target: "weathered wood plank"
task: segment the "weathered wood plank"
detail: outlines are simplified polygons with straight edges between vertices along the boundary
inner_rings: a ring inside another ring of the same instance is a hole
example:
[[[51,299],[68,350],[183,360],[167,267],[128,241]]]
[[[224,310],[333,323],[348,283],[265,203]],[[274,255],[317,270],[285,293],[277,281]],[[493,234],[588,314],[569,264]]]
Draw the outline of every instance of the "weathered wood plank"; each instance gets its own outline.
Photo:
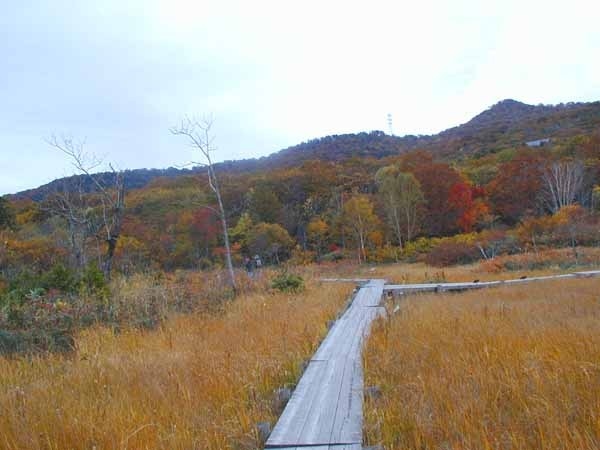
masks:
[[[318,396],[322,393],[316,387],[323,378],[324,373],[327,368],[327,361],[317,361],[315,362],[310,362],[299,382],[283,413],[279,419],[268,440],[266,448],[271,445],[276,446],[288,445],[293,446],[299,443],[302,431],[305,424],[312,409],[313,404],[318,401]]]
[[[362,444],[362,411],[363,381],[361,352],[364,339],[373,320],[382,313],[383,308],[378,308],[383,292],[384,280],[375,280],[364,284],[345,313],[336,321],[329,333],[311,360],[307,368],[283,413],[266,443],[266,448],[289,448],[336,449],[359,450]]]
[[[524,284],[533,282],[553,280],[594,277],[600,276],[600,271],[586,271],[582,272],[577,272],[566,274],[524,278],[505,280],[482,282],[467,282],[445,283],[402,284],[388,284],[383,287],[383,292],[401,293],[432,292],[461,291],[472,289],[479,289],[493,287]]]
[[[346,361],[344,375],[340,392],[340,396],[331,431],[331,442],[345,442],[348,438],[352,442],[362,442],[362,421],[363,387],[363,377],[362,368],[360,360],[348,359]],[[360,423],[360,428],[355,425]]]
[[[334,444],[330,445],[307,446],[281,447],[276,447],[277,449],[282,450],[362,450],[362,444]]]
[[[577,277],[591,277],[600,276],[600,271],[596,270],[597,271],[586,271],[574,272],[574,275]]]
[[[356,278],[321,278],[320,281],[325,282],[342,282],[361,283],[367,283],[371,280],[368,279]]]

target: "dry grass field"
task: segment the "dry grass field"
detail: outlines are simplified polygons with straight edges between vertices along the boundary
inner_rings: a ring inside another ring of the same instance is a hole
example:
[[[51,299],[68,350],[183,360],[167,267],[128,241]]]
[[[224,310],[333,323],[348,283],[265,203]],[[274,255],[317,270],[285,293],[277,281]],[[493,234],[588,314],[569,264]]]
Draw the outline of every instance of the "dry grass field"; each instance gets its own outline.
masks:
[[[421,262],[413,263],[393,263],[375,265],[369,264],[358,265],[353,261],[347,260],[333,264],[329,263],[310,266],[310,270],[317,270],[322,277],[341,278],[383,278],[393,284],[414,283],[451,282],[466,282],[475,280],[488,281],[518,278],[522,276],[532,277],[597,269],[600,265],[600,249],[592,247],[577,247],[577,260],[571,248],[553,249],[547,249],[542,251],[511,255],[505,255],[471,264],[446,267],[433,267]]]
[[[600,279],[582,279],[549,282],[453,294],[412,295],[398,301],[399,310],[386,321],[380,321],[374,327],[364,354],[366,385],[380,386],[382,396],[367,400],[365,407],[365,432],[369,444],[383,444],[385,449],[600,449]]]
[[[123,317],[150,306],[155,315],[167,317],[157,329],[144,331],[124,327],[119,334],[99,326],[83,330],[76,338],[77,350],[71,354],[0,358],[0,449],[224,449],[247,450],[261,448],[255,424],[262,421],[274,423],[281,412],[273,391],[293,382],[327,330],[326,323],[340,311],[354,285],[314,282],[320,276],[384,278],[396,283],[414,282],[486,280],[561,273],[560,265],[528,270],[529,260],[519,255],[503,262],[517,265],[518,271],[499,271],[481,264],[440,269],[420,264],[358,266],[354,264],[316,265],[301,269],[308,288],[298,295],[269,291],[267,279],[252,281],[235,301],[186,299],[195,292],[218,291],[218,285],[202,288],[200,278],[170,280],[167,286],[185,284],[185,296],[168,292],[178,287],[161,287],[136,276],[118,286],[119,312]],[[380,386],[382,396],[365,402],[365,434],[368,444],[383,444],[386,449],[600,449],[600,279],[579,279],[539,283],[454,294],[410,295],[398,301],[396,313],[375,325],[364,355],[367,386]],[[185,315],[171,312],[171,297],[201,305]],[[137,305],[130,313],[127,305]]]
[[[348,264],[331,267],[323,268],[322,277],[341,278],[355,278],[359,279],[378,278],[386,279],[391,284],[453,282],[466,282],[475,280],[488,281],[518,278],[523,275],[530,277],[547,275],[570,272],[577,270],[592,270],[585,267],[580,269],[572,268],[565,270],[557,266],[534,270],[528,269],[512,271],[488,271],[482,268],[483,263],[479,263],[441,268],[431,267],[424,263],[398,263],[372,266],[366,265],[361,266]]]
[[[259,445],[255,424],[260,421],[274,422],[279,412],[273,394],[274,390],[297,379],[303,361],[310,356],[327,330],[326,322],[338,312],[350,293],[351,286],[327,285],[322,287],[308,281],[306,290],[302,294],[255,293],[242,296],[227,305],[222,312],[173,316],[155,331],[126,331],[116,334],[98,327],[85,330],[77,338],[77,352],[67,356],[54,355],[0,360],[0,449],[239,449],[256,449]]]

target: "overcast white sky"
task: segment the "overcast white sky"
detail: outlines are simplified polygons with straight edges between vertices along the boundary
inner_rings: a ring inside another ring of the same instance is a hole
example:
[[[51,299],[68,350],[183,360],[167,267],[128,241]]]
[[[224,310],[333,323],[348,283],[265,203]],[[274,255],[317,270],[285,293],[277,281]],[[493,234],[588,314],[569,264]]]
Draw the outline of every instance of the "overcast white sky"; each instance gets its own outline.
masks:
[[[386,114],[392,113],[394,134],[431,134],[464,122],[501,99],[512,98],[532,104],[600,100],[600,8],[594,0],[521,1],[342,1],[114,0],[91,1],[59,0],[0,0],[0,194],[32,188],[73,172],[64,156],[43,141],[53,133],[86,140],[86,149],[123,168],[179,166],[195,158],[183,139],[168,132],[185,115],[214,114],[219,160],[262,156],[299,142],[325,135],[387,129]]]

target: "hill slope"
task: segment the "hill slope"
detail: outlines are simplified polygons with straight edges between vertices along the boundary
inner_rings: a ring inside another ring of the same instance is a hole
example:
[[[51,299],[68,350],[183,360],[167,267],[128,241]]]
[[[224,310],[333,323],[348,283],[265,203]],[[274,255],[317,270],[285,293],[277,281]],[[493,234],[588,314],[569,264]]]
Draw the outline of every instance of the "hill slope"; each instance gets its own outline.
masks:
[[[334,161],[367,157],[377,159],[396,155],[418,148],[426,149],[440,158],[448,160],[476,154],[483,154],[521,145],[528,141],[544,138],[558,139],[583,134],[588,134],[600,128],[600,102],[551,105],[531,105],[508,99],[499,102],[466,123],[430,136],[417,136],[411,135],[400,137],[387,135],[381,131],[363,132],[354,134],[334,135],[311,140],[282,150],[266,157],[217,163],[217,170],[232,173],[254,172],[301,165],[305,161],[313,160]],[[126,177],[127,189],[142,188],[157,177],[175,177],[196,172],[201,168],[185,169],[140,169],[127,171]],[[64,185],[66,180],[61,178],[38,188],[14,194],[15,198],[30,198],[37,201]],[[112,174],[103,174],[108,178]]]
[[[600,127],[600,102],[586,103],[571,103],[555,105],[530,105],[513,100],[507,99],[496,104],[476,116],[468,122],[459,126],[448,129],[432,137],[432,141],[428,146],[432,152],[450,159],[459,152],[465,154],[484,153],[509,147],[519,146],[529,141],[545,138],[561,138],[574,136],[578,134],[589,134]]]

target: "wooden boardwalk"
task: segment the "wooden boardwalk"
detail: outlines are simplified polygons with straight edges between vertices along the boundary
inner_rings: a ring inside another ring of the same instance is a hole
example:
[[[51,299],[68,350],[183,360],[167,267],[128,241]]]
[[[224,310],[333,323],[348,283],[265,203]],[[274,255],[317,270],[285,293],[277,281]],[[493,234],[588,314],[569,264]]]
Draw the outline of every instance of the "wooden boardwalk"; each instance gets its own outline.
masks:
[[[360,288],[352,303],[342,316],[335,323],[308,365],[283,413],[266,443],[265,449],[277,448],[286,450],[309,448],[313,450],[360,450],[362,446],[362,424],[363,378],[361,353],[363,341],[373,320],[384,311],[379,305],[383,294],[384,280],[370,280]]]
[[[445,283],[410,284],[384,285],[384,291],[389,293],[396,294],[423,292],[441,292],[462,291],[472,289],[479,289],[492,287],[507,286],[543,281],[562,279],[587,278],[600,276],[600,271],[585,271],[583,272],[577,272],[566,274],[506,280],[482,282],[467,282]]]
[[[362,450],[363,375],[361,353],[363,342],[373,320],[386,311],[380,304],[384,292],[396,295],[423,292],[437,292],[460,291],[559,279],[583,278],[600,276],[600,270],[559,275],[484,282],[438,283],[386,285],[384,280],[343,279],[324,279],[323,281],[364,283],[350,306],[336,322],[310,361],[291,398],[266,443],[265,449],[300,450]]]

